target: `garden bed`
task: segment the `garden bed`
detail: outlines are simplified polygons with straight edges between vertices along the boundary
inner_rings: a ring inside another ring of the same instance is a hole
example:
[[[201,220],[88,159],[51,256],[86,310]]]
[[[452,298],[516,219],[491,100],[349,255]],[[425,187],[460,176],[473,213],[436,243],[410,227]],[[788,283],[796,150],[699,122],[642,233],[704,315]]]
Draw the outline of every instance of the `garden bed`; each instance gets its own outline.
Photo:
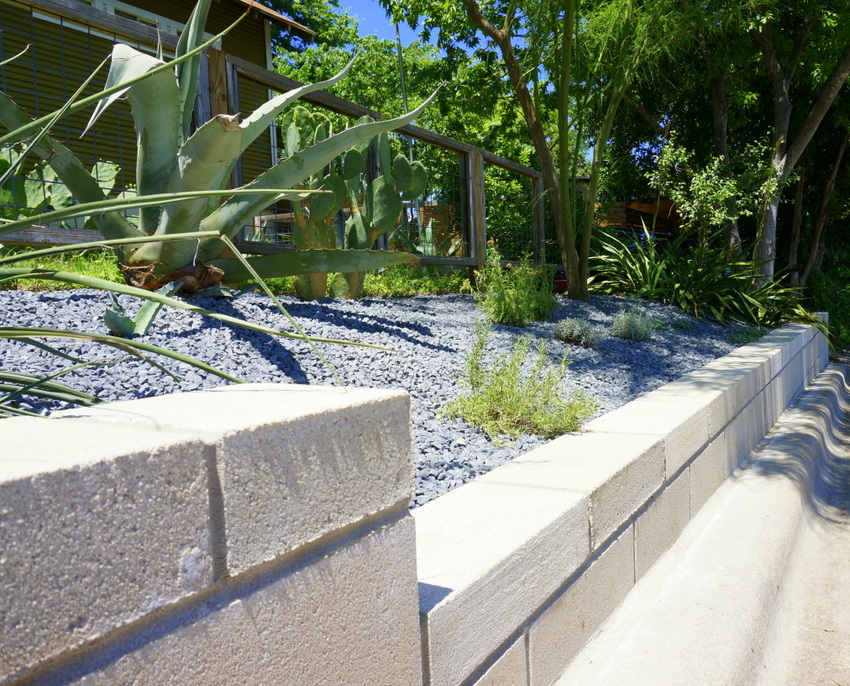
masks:
[[[446,420],[437,413],[463,390],[460,380],[464,357],[472,342],[475,319],[481,314],[472,295],[443,295],[393,299],[329,300],[309,304],[283,297],[285,307],[310,335],[356,341],[391,348],[387,350],[324,345],[320,349],[346,384],[378,388],[403,388],[412,394],[416,494],[412,505],[418,506],[547,441],[527,434],[509,442],[494,441],[461,419]],[[593,296],[589,302],[570,301],[560,296],[553,320],[524,329],[494,325],[487,355],[508,352],[518,336],[528,332],[536,340],[547,340],[553,362],[568,354],[572,359],[566,383],[599,399],[596,417],[705,364],[745,342],[745,330],[693,318],[670,306],[610,296]],[[195,356],[245,380],[255,382],[290,382],[327,385],[335,382],[331,372],[304,343],[248,331],[183,311],[164,310],[143,340]],[[215,387],[225,383],[222,379],[169,361],[167,366],[179,376],[176,380],[151,366],[132,359],[111,366],[85,368],[63,377],[64,382],[110,401]],[[105,294],[91,291],[30,292],[6,291],[0,294],[6,325],[38,325],[106,332],[101,316],[109,303]],[[264,295],[246,293],[233,300],[194,299],[195,304],[286,330],[293,328]],[[0,367],[33,374],[56,371],[56,357],[22,344],[0,340]],[[615,313],[635,306],[654,319],[655,328],[649,341],[638,342],[611,337],[607,330]],[[550,337],[555,323],[567,317],[586,318],[602,336],[594,349],[565,344]],[[119,359],[121,353],[83,341],[62,344],[62,349],[84,359]],[[27,409],[48,412],[58,406],[28,405]]]

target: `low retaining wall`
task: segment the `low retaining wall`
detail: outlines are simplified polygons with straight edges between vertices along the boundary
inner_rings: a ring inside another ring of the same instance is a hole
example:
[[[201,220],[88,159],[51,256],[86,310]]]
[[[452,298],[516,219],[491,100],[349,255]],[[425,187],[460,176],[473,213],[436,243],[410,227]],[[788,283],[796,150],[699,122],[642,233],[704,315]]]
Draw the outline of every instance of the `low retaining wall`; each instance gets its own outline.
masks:
[[[746,464],[749,455],[781,413],[827,363],[824,337],[812,327],[790,325],[588,424],[586,433],[562,437],[409,514],[406,506],[412,491],[408,397],[402,392],[259,385],[117,403],[102,408],[58,413],[51,419],[20,418],[0,421],[0,683],[9,684],[323,684],[550,685],[588,638],[729,474]]]

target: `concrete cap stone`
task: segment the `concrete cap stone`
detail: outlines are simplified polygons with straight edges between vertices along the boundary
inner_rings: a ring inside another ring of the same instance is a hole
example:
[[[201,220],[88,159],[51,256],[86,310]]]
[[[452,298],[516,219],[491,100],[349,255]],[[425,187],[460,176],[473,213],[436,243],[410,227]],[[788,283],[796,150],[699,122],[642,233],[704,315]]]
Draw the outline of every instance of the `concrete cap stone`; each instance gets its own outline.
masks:
[[[586,495],[589,502],[590,516],[591,550],[594,550],[628,520],[662,485],[665,479],[665,461],[663,440],[653,435],[631,435],[615,433],[584,433],[562,436],[500,467],[482,478],[488,481],[540,488],[558,487],[576,491]]]
[[[333,531],[410,500],[414,482],[411,452],[409,395],[404,391],[275,384],[244,384],[206,391],[115,403],[105,408],[72,411],[74,416],[89,416],[123,425],[172,428],[189,431],[216,447],[217,476],[220,481],[220,504],[226,526],[227,570],[232,575],[270,560]]]
[[[425,654],[433,686],[458,685],[504,643],[510,636],[581,564],[589,554],[588,507],[586,496],[566,488],[507,485],[480,478],[413,511],[417,532],[417,562],[420,586],[420,611],[425,629]]]
[[[653,392],[637,399],[607,414],[588,422],[585,426],[588,431],[660,437],[664,439],[665,459],[665,477],[670,478],[709,441],[709,409],[712,398],[696,395],[677,398],[673,395],[657,394]]]
[[[85,644],[148,613],[192,595],[212,582],[213,574],[208,525],[207,464],[210,448],[184,432],[164,430],[153,432],[133,426],[106,424],[89,420],[14,418],[0,422],[0,589],[0,679],[34,667],[40,661]]]

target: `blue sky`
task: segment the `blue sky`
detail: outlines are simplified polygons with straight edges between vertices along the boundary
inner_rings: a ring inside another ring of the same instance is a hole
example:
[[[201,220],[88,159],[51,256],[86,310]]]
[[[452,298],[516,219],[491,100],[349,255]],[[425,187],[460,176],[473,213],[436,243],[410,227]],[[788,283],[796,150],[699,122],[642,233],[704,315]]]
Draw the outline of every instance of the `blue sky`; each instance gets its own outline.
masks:
[[[375,34],[381,39],[395,40],[395,27],[387,17],[385,11],[379,4],[377,0],[341,0],[340,5],[358,19],[360,36]],[[416,33],[405,24],[399,24],[402,44],[407,45],[417,39]]]

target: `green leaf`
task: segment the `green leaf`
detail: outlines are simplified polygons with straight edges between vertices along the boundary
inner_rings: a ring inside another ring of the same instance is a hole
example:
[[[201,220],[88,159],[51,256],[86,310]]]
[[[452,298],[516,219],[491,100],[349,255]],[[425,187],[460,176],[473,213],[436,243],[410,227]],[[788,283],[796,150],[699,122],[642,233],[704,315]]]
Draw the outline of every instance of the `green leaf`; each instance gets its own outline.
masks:
[[[178,64],[176,68],[176,76],[179,89],[179,100],[181,104],[182,118],[181,137],[185,139],[188,135],[191,127],[200,69],[201,54],[195,54],[189,59]],[[180,35],[175,55],[178,58],[186,55],[204,43],[204,31],[211,0],[197,0],[189,19]]]

